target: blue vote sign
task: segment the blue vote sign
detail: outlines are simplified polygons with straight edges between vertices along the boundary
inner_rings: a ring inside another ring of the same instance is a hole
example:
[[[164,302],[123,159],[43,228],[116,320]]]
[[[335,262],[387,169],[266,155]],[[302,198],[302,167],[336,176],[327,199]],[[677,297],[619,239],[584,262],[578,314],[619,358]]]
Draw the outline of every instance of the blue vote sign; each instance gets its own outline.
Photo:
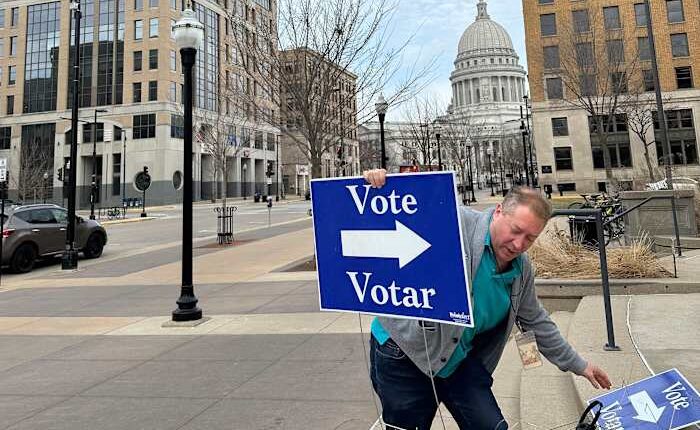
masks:
[[[316,256],[321,310],[359,312],[449,323],[473,327],[472,313],[456,194],[455,179],[453,172],[422,173],[389,175],[383,188],[373,188],[362,178],[335,178],[311,180],[311,188]]]
[[[599,401],[603,404],[598,424],[602,428],[608,430],[640,429],[645,430],[659,429],[670,430],[680,429],[700,422],[700,396],[698,392],[682,374],[676,369],[671,369],[622,388],[610,392],[590,400],[589,403],[595,400]]]

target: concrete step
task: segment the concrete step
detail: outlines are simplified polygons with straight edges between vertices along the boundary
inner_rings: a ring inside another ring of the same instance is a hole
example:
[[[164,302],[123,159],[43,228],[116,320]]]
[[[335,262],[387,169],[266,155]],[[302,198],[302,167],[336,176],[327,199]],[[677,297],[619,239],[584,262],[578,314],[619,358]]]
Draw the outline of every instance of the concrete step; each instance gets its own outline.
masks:
[[[543,358],[543,366],[532,369],[522,369],[520,380],[520,416],[522,428],[532,430],[558,428],[574,428],[582,412],[573,383],[569,375],[563,372]],[[554,312],[551,317],[566,338],[574,315],[572,312]],[[521,368],[521,362],[516,349],[514,359]]]
[[[657,235],[652,238],[654,252],[661,254],[671,254],[672,247],[675,240],[675,236],[667,235]],[[700,237],[690,236],[680,236],[680,243],[683,250],[695,250],[700,249]]]

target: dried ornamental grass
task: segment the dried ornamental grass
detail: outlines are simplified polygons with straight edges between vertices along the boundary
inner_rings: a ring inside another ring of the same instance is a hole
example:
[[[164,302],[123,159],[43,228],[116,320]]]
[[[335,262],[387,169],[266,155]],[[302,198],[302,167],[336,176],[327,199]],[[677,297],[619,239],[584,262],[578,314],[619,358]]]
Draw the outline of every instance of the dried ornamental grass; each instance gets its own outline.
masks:
[[[601,277],[599,256],[596,249],[571,242],[569,237],[563,230],[548,230],[538,239],[528,252],[538,278],[596,279]],[[645,237],[629,246],[607,249],[608,270],[610,278],[664,278],[672,276],[659,262],[651,249],[651,242]]]

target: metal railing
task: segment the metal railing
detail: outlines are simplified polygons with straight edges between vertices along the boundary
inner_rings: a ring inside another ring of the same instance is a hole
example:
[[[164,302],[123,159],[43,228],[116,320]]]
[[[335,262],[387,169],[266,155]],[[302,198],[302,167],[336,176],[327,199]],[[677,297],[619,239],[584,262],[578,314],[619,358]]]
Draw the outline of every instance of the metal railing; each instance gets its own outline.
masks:
[[[233,243],[233,219],[234,214],[237,210],[237,206],[229,206],[227,207],[217,207],[213,209],[217,215],[217,240],[220,245]]]

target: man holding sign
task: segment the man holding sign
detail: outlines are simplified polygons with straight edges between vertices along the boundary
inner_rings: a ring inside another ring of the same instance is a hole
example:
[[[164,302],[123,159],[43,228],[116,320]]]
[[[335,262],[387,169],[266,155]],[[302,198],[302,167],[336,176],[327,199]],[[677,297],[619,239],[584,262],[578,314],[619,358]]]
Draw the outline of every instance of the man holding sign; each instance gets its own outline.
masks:
[[[607,374],[598,367],[585,361],[565,340],[536,297],[532,265],[525,254],[543,230],[551,214],[551,207],[539,192],[528,188],[515,188],[495,208],[482,212],[461,208],[460,219],[471,291],[473,327],[413,319],[378,317],[373,321],[370,353],[372,382],[383,408],[383,419],[389,429],[410,429],[429,430],[438,406],[436,399],[445,404],[461,429],[508,429],[491,389],[492,376],[514,325],[520,329],[516,339],[527,367],[540,362],[538,350],[562,371],[570,371],[587,378],[594,387],[610,388],[611,384]],[[385,186],[386,170],[378,169],[365,172],[365,178],[375,189]]]

